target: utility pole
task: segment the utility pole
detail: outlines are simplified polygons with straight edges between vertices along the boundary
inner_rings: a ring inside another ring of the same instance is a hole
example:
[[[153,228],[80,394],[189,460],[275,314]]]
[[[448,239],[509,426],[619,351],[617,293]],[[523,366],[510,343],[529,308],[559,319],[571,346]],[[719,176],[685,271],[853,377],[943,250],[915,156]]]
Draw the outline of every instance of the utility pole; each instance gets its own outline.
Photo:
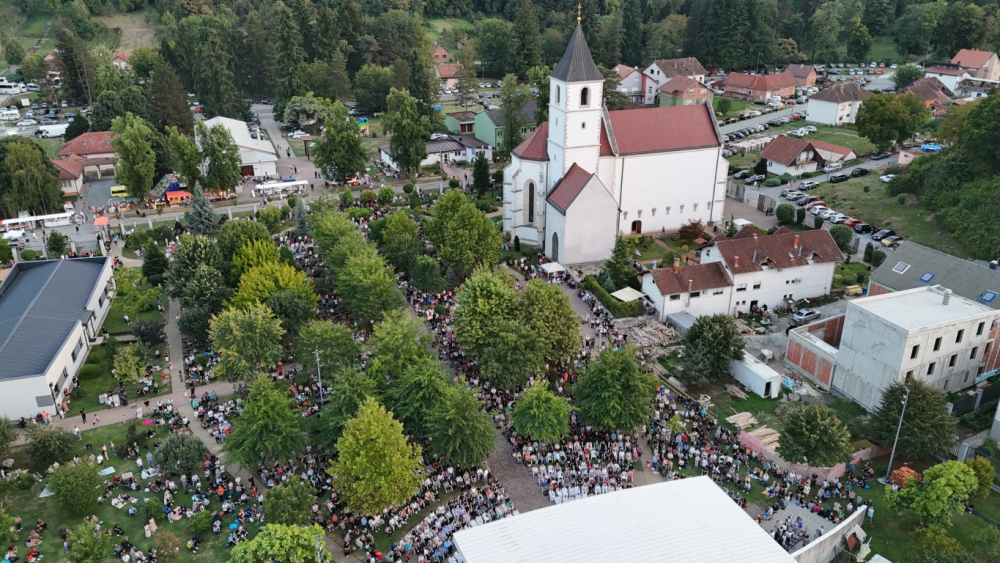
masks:
[[[320,367],[320,353],[323,351],[316,349],[314,352],[316,359],[317,372],[319,384],[320,392],[319,390],[320,398],[320,407],[321,405],[320,417],[322,417],[323,407],[324,409],[324,391],[321,374]]]
[[[904,417],[910,390],[907,388],[903,399],[901,412],[896,434],[891,452],[885,480],[887,485],[889,483],[892,465]]]

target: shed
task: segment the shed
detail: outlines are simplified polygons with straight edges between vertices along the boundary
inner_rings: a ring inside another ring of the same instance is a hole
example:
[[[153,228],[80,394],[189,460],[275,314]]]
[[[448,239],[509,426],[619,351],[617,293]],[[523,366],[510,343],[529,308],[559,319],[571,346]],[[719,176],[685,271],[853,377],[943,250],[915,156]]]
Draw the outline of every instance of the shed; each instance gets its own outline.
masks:
[[[782,376],[767,365],[745,352],[742,361],[732,360],[730,366],[734,378],[759,396],[766,398],[778,398]]]
[[[683,334],[687,332],[696,321],[698,319],[689,313],[683,311],[675,313],[666,316],[666,324],[675,328]]]

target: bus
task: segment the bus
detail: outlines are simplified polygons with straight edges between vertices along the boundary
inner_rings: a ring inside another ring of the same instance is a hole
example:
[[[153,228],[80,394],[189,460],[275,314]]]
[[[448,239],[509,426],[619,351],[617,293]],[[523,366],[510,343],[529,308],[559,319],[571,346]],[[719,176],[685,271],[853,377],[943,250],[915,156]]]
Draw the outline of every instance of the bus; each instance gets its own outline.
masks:
[[[117,185],[110,188],[110,193],[112,197],[129,197],[128,191],[126,187],[122,185]]]
[[[23,93],[25,91],[25,87],[22,84],[5,82],[0,84],[0,95],[10,95]]]

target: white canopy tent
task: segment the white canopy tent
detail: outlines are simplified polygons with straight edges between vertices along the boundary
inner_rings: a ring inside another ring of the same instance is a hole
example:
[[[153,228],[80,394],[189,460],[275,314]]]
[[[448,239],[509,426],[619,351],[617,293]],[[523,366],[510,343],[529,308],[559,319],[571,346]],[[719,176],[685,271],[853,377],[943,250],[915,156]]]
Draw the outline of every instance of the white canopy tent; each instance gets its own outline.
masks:
[[[742,228],[746,226],[754,224],[753,223],[753,222],[742,218],[738,218],[733,221],[733,222],[738,228]]]
[[[556,262],[548,262],[540,266],[542,271],[546,274],[550,275],[561,272],[565,272],[565,268]]]
[[[630,287],[627,287],[610,294],[623,302],[630,302],[641,299],[645,296],[642,292]]]

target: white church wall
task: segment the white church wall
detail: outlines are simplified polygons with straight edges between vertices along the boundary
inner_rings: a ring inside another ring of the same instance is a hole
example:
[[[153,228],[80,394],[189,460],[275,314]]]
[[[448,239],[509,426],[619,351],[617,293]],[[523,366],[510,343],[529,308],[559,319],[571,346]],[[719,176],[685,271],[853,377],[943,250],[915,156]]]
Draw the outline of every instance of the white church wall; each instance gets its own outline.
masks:
[[[511,237],[518,236],[522,243],[540,246],[544,237],[546,205],[545,201],[547,188],[545,188],[547,163],[530,160],[524,160],[512,155],[512,164],[505,169],[503,230],[511,233]],[[535,186],[535,211],[534,222],[529,222],[528,198],[530,193],[529,185],[532,181]]]
[[[609,211],[615,204],[607,190],[592,180],[577,197],[570,207],[565,217],[550,207],[549,221],[553,221],[554,216],[559,216],[562,224],[558,229],[550,223],[546,244],[547,255],[551,256],[552,233],[558,233],[560,246],[557,260],[566,264],[574,264],[599,261],[609,258],[614,244],[616,228],[615,214]]]

